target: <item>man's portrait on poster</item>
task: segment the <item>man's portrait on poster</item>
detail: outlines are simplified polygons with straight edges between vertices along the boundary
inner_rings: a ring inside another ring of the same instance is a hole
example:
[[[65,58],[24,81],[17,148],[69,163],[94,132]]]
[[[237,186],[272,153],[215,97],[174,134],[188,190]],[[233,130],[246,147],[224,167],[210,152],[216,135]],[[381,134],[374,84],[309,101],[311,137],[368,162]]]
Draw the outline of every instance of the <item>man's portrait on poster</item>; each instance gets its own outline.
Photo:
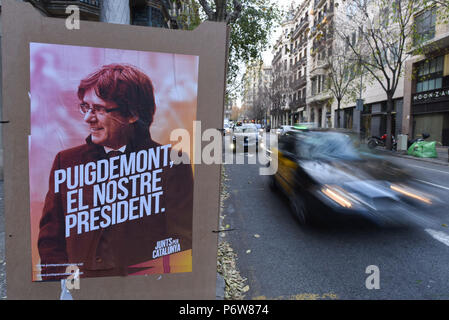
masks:
[[[79,118],[88,128],[88,135],[83,144],[59,151],[56,155],[49,173],[48,186],[39,223],[37,246],[40,259],[40,275],[42,280],[57,280],[66,278],[65,270],[68,265],[75,265],[79,267],[81,277],[123,276],[135,273],[146,262],[175,253],[192,249],[193,172],[190,161],[176,164],[170,158],[172,144],[159,143],[152,138],[150,129],[154,122],[154,116],[157,109],[153,82],[148,75],[135,65],[120,62],[102,65],[82,79],[74,90],[78,99]]]

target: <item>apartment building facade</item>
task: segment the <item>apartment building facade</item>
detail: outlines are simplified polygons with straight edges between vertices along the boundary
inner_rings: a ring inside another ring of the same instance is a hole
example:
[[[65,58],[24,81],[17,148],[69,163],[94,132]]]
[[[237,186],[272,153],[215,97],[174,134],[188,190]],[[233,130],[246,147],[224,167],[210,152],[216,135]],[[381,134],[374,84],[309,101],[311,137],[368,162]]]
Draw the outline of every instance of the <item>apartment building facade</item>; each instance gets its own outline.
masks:
[[[290,104],[293,93],[292,89],[290,85],[291,74],[294,69],[292,60],[293,58],[293,43],[291,39],[291,36],[295,29],[295,8],[292,6],[283,22],[281,23],[282,32],[276,43],[273,47],[273,53],[274,57],[271,64],[272,72],[272,100],[270,110],[270,115],[271,127],[277,127],[284,124],[289,124],[293,123],[292,118],[295,110],[290,109]]]
[[[332,105],[332,124],[336,127],[352,129],[355,131],[360,132],[362,137],[380,136],[386,133],[387,129],[387,96],[385,91],[381,84],[370,75],[366,69],[359,79],[353,79],[361,93],[356,95],[363,100],[363,110],[356,110],[356,97],[347,97],[343,101],[340,111],[340,122],[337,124],[337,105],[335,100]],[[399,77],[397,88],[393,97],[393,109],[391,113],[392,119],[392,131],[395,136],[401,133],[401,127],[403,115],[403,104],[404,74]],[[351,17],[352,3],[348,2],[334,10],[336,18],[335,25],[336,29],[341,28]],[[362,37],[359,33],[361,28],[367,27],[352,25],[353,30],[351,30],[349,40],[354,46]],[[377,16],[377,20],[381,20],[383,14],[380,8],[373,8],[373,10],[366,9],[370,15]],[[338,35],[334,40],[334,46],[339,42],[344,42]],[[380,80],[383,78],[382,72],[378,71]],[[377,21],[372,16],[368,21]],[[369,3],[369,6],[375,6],[375,3]],[[385,56],[392,53],[384,52]],[[384,68],[388,71],[388,67]]]
[[[272,67],[264,65],[262,60],[257,60],[247,65],[243,78],[243,84],[242,107],[246,114],[246,117],[250,120],[254,120],[265,123],[271,122],[266,120],[271,103]]]
[[[292,8],[282,25],[283,31],[274,48],[274,57],[272,61],[273,75],[273,94],[281,98],[280,108],[275,105],[271,108],[274,127],[284,124],[293,124],[299,122],[314,122],[321,127],[330,127],[332,118],[331,109],[332,96],[326,88],[327,73],[326,62],[327,55],[332,54],[332,45],[334,37],[333,26],[334,0],[304,0],[296,8]]]
[[[404,134],[411,138],[416,138],[425,132],[431,134],[431,139],[444,146],[449,146],[449,24],[447,18],[439,15],[447,11],[439,9],[440,5],[436,4],[413,14],[413,27],[417,35],[407,41],[413,42],[420,38],[420,43],[413,44],[414,51],[409,49],[408,58],[404,64],[404,71],[399,80],[398,86],[393,98],[395,103],[392,112],[392,131],[394,135]],[[379,136],[386,133],[387,97],[385,92],[377,81],[365,82],[362,97],[364,101],[363,109],[360,113],[356,111],[356,101],[352,101],[343,105],[340,114],[340,127],[360,130],[365,137],[374,135]],[[336,103],[332,107],[334,118],[336,114]]]
[[[336,31],[344,22],[350,3],[338,1],[338,7],[333,0],[303,0],[287,17],[283,24],[284,32],[278,40],[275,47],[275,55],[272,62],[273,72],[273,93],[282,97],[281,108],[272,107],[275,126],[305,121],[315,123],[321,127],[342,127],[360,131],[365,137],[386,134],[387,118],[387,96],[380,84],[365,74],[355,81],[360,84],[361,97],[364,103],[363,110],[356,111],[356,97],[344,99],[340,107],[340,123],[337,123],[337,102],[328,89],[329,66],[326,60],[334,54],[333,49],[339,40]],[[430,133],[432,139],[445,146],[449,145],[449,25],[447,17],[440,16],[448,13],[436,4],[416,13],[413,18],[414,27],[425,43],[418,46],[425,51],[419,50],[420,54],[410,54],[393,97],[394,103],[392,113],[392,131],[395,135],[404,134],[414,138],[425,132]],[[356,30],[351,40],[357,41],[358,35]]]
[[[441,16],[441,12],[449,13],[436,5],[415,15],[415,26],[421,40],[424,51],[408,60],[405,67],[403,98],[403,111],[401,131],[411,137],[416,137],[425,132],[430,134],[431,138],[445,146],[449,146],[449,20],[447,16]]]
[[[307,97],[307,118],[308,122],[314,122],[320,127],[332,127],[331,118],[332,93],[326,87],[328,72],[327,57],[332,54],[332,49],[334,38],[333,28],[334,0],[315,0],[310,2],[311,24],[309,39],[310,56],[309,63],[309,89]]]
[[[295,23],[295,27],[291,35],[291,40],[292,52],[290,60],[291,67],[290,84],[292,95],[289,99],[289,106],[293,114],[293,123],[305,121],[307,114],[306,106],[307,86],[307,77],[308,51],[309,53],[308,43],[309,17],[309,5],[310,1],[304,1],[299,6],[295,13],[294,19]]]

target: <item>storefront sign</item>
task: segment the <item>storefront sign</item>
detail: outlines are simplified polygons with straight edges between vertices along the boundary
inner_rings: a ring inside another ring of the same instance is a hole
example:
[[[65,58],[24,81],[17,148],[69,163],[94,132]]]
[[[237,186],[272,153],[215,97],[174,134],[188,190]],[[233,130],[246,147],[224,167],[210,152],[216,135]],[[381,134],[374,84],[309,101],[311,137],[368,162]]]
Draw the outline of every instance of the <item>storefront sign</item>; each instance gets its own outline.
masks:
[[[437,89],[437,90],[422,92],[423,93],[414,94],[412,97],[413,104],[419,104],[433,102],[445,101],[449,101],[449,89]]]

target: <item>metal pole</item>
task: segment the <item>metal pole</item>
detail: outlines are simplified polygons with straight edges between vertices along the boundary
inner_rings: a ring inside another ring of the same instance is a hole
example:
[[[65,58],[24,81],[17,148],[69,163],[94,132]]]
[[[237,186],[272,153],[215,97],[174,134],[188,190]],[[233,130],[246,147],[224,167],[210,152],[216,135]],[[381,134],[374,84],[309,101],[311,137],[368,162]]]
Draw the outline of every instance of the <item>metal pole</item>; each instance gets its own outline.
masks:
[[[361,74],[360,81],[360,94],[359,98],[362,99],[362,89],[363,85],[362,83],[363,75],[362,68],[361,57],[359,60],[360,67],[359,65],[360,71],[360,76]]]

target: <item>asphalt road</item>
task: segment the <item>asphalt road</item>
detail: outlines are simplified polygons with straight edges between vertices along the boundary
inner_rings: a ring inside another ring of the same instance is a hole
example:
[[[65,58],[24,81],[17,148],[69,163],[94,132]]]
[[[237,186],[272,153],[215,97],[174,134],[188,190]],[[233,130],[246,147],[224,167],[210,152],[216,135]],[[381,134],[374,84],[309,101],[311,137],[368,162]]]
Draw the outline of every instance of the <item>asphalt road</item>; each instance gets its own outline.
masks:
[[[250,288],[245,299],[449,299],[449,226],[449,211],[444,208],[425,214],[417,213],[414,223],[407,226],[391,228],[380,228],[373,225],[361,225],[354,222],[340,225],[330,225],[304,229],[300,227],[290,213],[286,198],[269,190],[266,176],[258,175],[258,165],[235,165],[225,165],[227,191],[231,194],[224,204],[224,224],[236,230],[226,233],[225,240],[229,241],[238,255],[238,267]],[[428,191],[449,203],[449,167],[395,157],[386,157],[415,174]],[[372,273],[366,274],[366,268],[372,264],[379,268],[380,289],[366,289],[365,282]]]

